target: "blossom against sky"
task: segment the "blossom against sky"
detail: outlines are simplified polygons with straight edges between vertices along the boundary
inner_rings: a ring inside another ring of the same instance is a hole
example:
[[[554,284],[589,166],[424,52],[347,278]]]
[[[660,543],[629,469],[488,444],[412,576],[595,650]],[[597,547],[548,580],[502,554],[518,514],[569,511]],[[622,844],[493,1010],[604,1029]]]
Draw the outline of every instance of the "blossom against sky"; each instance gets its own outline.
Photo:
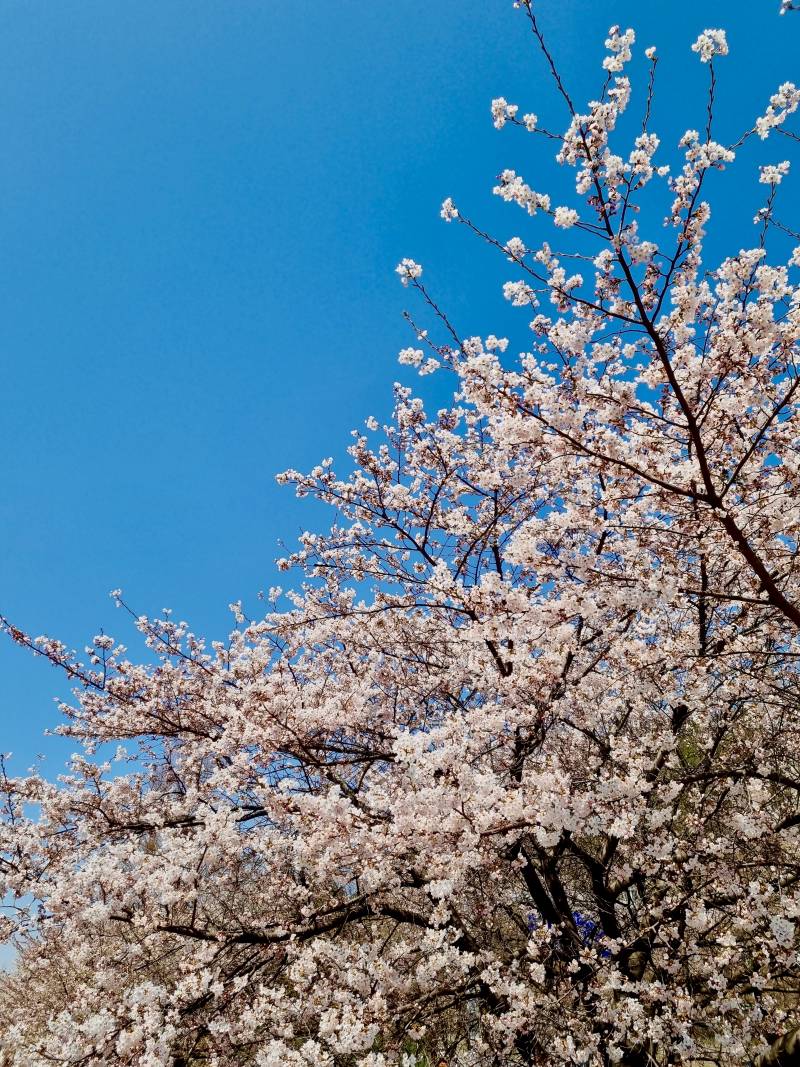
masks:
[[[492,99],[515,101],[523,115],[553,108],[551,91],[506,0],[375,5],[364,0],[314,8],[249,0],[166,4],[145,0],[109,7],[100,0],[73,5],[9,2],[3,4],[0,308],[4,450],[1,492],[0,610],[30,630],[52,632],[80,648],[98,629],[122,630],[107,592],[121,585],[135,609],[153,613],[168,604],[200,630],[225,633],[228,602],[240,597],[256,611],[255,593],[275,581],[273,560],[304,526],[325,523],[323,514],[275,485],[274,473],[344,452],[350,428],[388,412],[393,379],[416,380],[413,369],[397,366],[397,353],[414,342],[399,314],[407,302],[393,269],[404,256],[414,256],[466,332],[508,332],[513,349],[525,345],[524,323],[502,299],[500,270],[487,254],[485,275],[473,278],[460,270],[469,237],[438,218],[445,195],[510,237],[518,226],[517,210],[490,196],[498,174],[521,159],[524,145],[493,130]],[[720,74],[729,101],[737,101],[745,122],[762,112],[777,77],[795,77],[800,24],[778,17],[776,2],[693,5],[616,3],[542,1],[541,16],[578,99],[590,94],[609,22],[635,26],[638,52],[655,43],[673,98],[661,95],[655,122],[663,139],[681,135],[689,117],[681,111],[706,73],[688,49],[706,27],[725,23],[729,52]],[[2,743],[25,766],[38,751],[66,751],[40,737],[57,715],[50,698],[65,687],[55,672],[6,643],[0,644]],[[716,204],[749,242],[757,188],[742,156],[741,203],[731,181]],[[555,165],[540,187],[558,182]]]

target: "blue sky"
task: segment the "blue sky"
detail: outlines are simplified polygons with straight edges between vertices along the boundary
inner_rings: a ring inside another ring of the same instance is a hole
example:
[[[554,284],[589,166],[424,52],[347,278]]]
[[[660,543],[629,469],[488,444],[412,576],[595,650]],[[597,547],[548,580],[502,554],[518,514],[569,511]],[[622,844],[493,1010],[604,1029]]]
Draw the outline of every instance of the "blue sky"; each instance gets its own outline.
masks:
[[[398,350],[411,340],[400,314],[408,299],[392,270],[405,254],[424,263],[428,280],[465,333],[505,333],[524,348],[526,320],[504,305],[498,288],[506,271],[461,231],[438,220],[438,207],[446,194],[504,238],[532,235],[522,215],[490,197],[494,174],[513,166],[540,188],[565,189],[563,176],[517,131],[492,129],[488,101],[501,94],[562,128],[566,123],[512,0],[457,0],[291,4],[284,0],[78,0],[0,0],[0,410],[5,448],[0,475],[0,610],[19,626],[81,646],[101,628],[137,643],[106,594],[119,585],[136,611],[155,614],[165,605],[212,637],[227,632],[229,602],[241,598],[256,611],[256,592],[276,581],[273,560],[304,526],[323,526],[324,514],[275,485],[275,472],[344,453],[350,428],[388,412]],[[639,50],[655,43],[663,59],[655,127],[667,142],[703,120],[704,70],[688,50],[705,26],[727,26],[732,55],[720,63],[723,139],[732,138],[759,113],[777,82],[799,76],[800,16],[777,17],[778,0],[609,2],[541,0],[541,18],[576,99],[596,92],[604,34],[611,21],[637,28]],[[14,751],[17,771],[43,751],[51,774],[70,746],[41,737],[57,718],[52,699],[66,688],[53,669],[3,640],[0,644],[0,749]],[[738,248],[752,239],[755,163],[746,159],[715,207],[718,230]],[[443,400],[446,381],[429,387]]]

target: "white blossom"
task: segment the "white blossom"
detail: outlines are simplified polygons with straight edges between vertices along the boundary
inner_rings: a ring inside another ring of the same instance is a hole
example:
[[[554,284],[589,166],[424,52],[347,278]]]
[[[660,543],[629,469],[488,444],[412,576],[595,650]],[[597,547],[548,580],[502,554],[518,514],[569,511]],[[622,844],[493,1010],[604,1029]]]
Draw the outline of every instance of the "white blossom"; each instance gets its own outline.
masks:
[[[443,203],[440,212],[441,218],[449,222],[458,218],[459,213],[452,199],[448,197]]]
[[[720,29],[705,29],[691,47],[694,52],[698,53],[702,62],[709,62],[716,55],[724,56],[728,54],[728,46],[725,31]]]
[[[793,943],[795,931],[795,923],[781,916],[775,916],[770,921],[770,928],[773,936],[778,944],[784,947],[788,947]]]
[[[412,259],[406,258],[396,267],[396,272],[400,277],[403,285],[407,286],[411,280],[415,280],[421,277],[422,273],[422,267]]]
[[[759,169],[760,173],[759,180],[762,184],[778,185],[789,171],[790,165],[788,161],[784,161],[780,163],[769,165],[762,165]]]
[[[518,105],[509,104],[504,97],[499,97],[492,100],[491,109],[493,124],[497,129],[501,129],[509,119],[514,119],[518,111]]]
[[[555,208],[554,217],[554,222],[557,227],[568,229],[575,225],[579,221],[579,216],[576,210],[561,206]]]

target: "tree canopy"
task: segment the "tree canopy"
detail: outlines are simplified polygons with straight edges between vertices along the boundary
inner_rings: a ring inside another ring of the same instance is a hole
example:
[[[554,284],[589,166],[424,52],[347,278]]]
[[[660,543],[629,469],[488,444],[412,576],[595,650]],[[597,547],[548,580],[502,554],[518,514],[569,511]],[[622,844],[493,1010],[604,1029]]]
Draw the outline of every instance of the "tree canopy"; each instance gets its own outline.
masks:
[[[393,419],[354,433],[351,469],[339,475],[331,462],[281,479],[337,510],[329,533],[307,533],[282,567],[296,577],[293,593],[272,590],[267,614],[253,620],[234,604],[235,627],[224,640],[206,643],[183,621],[133,616],[148,649],[137,658],[109,635],[96,636],[85,657],[4,623],[11,637],[63,667],[77,685],[60,730],[84,745],[61,780],[2,775],[4,934],[19,946],[18,966],[0,989],[0,1044],[5,1063],[330,1067],[546,1065],[797,1064],[800,945],[800,438],[799,431],[800,237],[780,213],[800,89],[788,81],[739,129],[719,111],[717,69],[729,51],[723,30],[706,29],[692,49],[708,70],[707,125],[664,147],[652,127],[658,53],[634,57],[634,31],[610,28],[594,101],[575,104],[530,0],[519,0],[517,16],[551,79],[565,124],[553,130],[501,97],[490,105],[495,127],[513,127],[575,172],[575,198],[563,206],[507,168],[494,184],[522,236],[496,239],[448,198],[441,213],[508,261],[507,299],[531,318],[526,350],[514,356],[503,336],[463,337],[415,261],[403,259],[397,273],[416,300],[401,364],[454,379],[453,403],[432,413],[408,387],[396,386]],[[750,245],[709,267],[702,246],[712,220],[708,186],[746,144],[764,144],[763,196]],[[641,91],[632,105],[631,68]]]

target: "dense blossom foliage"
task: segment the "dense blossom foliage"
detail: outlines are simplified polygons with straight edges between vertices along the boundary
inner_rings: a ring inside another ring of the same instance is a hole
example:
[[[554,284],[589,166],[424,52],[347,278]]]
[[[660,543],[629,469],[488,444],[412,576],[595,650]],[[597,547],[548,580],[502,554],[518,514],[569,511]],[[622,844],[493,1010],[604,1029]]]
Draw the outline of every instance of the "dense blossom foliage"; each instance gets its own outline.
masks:
[[[282,479],[338,510],[331,533],[306,535],[283,567],[305,573],[297,592],[271,591],[269,613],[252,621],[234,604],[235,630],[209,646],[172,617],[136,619],[154,661],[138,663],[108,635],[96,637],[83,664],[57,641],[8,632],[68,670],[78,687],[61,731],[84,744],[63,779],[3,777],[2,880],[8,906],[4,932],[21,950],[17,970],[2,986],[0,1039],[6,1064],[256,1065],[260,1067],[564,1064],[790,1063],[797,1040],[800,930],[800,437],[797,424],[800,238],[777,215],[800,90],[786,81],[732,140],[715,140],[716,65],[729,51],[723,30],[705,29],[693,49],[710,74],[707,127],[683,134],[675,159],[650,126],[657,52],[638,53],[633,30],[610,29],[597,98],[579,110],[562,80],[530,3],[520,0],[518,13],[553,79],[567,129],[556,133],[500,96],[491,103],[491,121],[542,141],[575,176],[575,203],[560,205],[508,168],[494,187],[522,236],[495,240],[446,199],[442,218],[470,229],[510,263],[505,297],[532,317],[527,350],[514,359],[504,337],[463,337],[436,301],[419,264],[405,258],[397,271],[430,320],[400,357],[405,366],[455,377],[454,403],[434,413],[401,385],[389,426],[370,418],[351,444],[352,472],[339,476],[331,462]],[[763,140],[765,197],[749,245],[709,270],[701,263],[710,179]],[[640,61],[648,73],[634,120],[627,66]]]

